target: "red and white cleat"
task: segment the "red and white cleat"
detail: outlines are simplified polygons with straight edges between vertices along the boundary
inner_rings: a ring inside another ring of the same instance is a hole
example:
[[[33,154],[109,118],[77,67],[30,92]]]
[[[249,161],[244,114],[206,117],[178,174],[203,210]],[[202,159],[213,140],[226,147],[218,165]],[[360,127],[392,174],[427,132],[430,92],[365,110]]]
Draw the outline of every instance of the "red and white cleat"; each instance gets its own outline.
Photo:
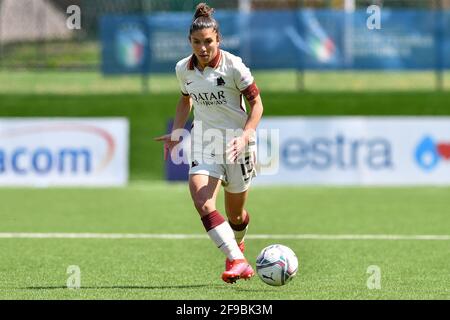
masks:
[[[226,257],[225,266],[225,270],[228,271],[231,269],[232,265],[232,261],[227,258]],[[242,253],[244,253],[245,249],[245,242],[243,241],[238,245]]]
[[[252,268],[246,259],[236,259],[231,262],[231,266],[230,270],[227,270],[223,272],[222,277],[223,281],[227,282],[228,283],[235,283],[237,280],[242,279],[248,280],[249,279],[255,274]]]

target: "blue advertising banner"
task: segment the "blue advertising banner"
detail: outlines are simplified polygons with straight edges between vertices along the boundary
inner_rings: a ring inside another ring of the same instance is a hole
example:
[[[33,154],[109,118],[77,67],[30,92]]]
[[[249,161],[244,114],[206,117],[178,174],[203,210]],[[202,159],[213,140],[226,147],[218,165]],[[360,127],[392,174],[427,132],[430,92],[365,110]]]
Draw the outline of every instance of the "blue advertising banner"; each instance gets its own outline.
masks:
[[[188,38],[189,29],[192,22],[192,17],[191,13],[158,13],[146,18],[146,22],[149,28],[149,36],[151,56],[150,68],[152,72],[173,72],[175,67],[176,62],[190,55],[192,51]],[[215,14],[215,18],[219,21],[220,27],[220,32],[223,38],[221,48],[235,54],[239,54],[240,42],[240,37],[238,32],[239,15],[234,11],[225,11]]]
[[[166,180],[171,181],[188,181],[189,163],[191,146],[190,133],[192,122],[188,121],[185,126],[186,131],[182,138],[181,142],[175,150],[173,150],[172,155],[168,155],[167,160],[165,160],[165,164]],[[168,122],[167,127],[167,133],[171,133],[173,125],[173,119]]]
[[[410,11],[383,11],[380,30],[370,30],[367,28],[359,28],[351,30],[352,45],[349,54],[349,66],[350,68],[373,69],[435,69],[438,63],[436,53],[439,48],[437,39],[436,28],[436,24],[438,12],[434,11],[426,11],[412,10]],[[363,26],[366,24],[367,16],[360,13],[353,15],[354,22],[353,26]],[[445,41],[450,41],[448,37]]]
[[[100,29],[102,41],[102,71],[106,74],[119,74],[148,73],[151,71],[150,66],[151,56],[150,52],[149,29],[145,19],[141,16],[104,16],[100,21]]]
[[[253,69],[359,69],[424,70],[450,68],[450,11],[418,10],[394,10],[382,9],[380,29],[368,29],[367,22],[371,15],[364,10],[358,10],[351,14],[335,10],[260,10],[247,13],[225,10],[216,13],[215,17],[220,24],[222,37],[221,48],[242,57],[245,63]],[[124,73],[173,72],[176,62],[190,54],[191,50],[188,40],[188,32],[192,17],[191,13],[155,13],[146,17],[126,16],[105,16],[101,21],[103,71],[105,74]]]

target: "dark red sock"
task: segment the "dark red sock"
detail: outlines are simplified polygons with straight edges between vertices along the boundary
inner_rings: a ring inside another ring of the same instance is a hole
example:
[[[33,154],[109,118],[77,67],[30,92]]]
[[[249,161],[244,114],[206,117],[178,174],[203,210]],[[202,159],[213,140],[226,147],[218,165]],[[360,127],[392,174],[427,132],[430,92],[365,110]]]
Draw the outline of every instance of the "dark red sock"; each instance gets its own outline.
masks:
[[[225,220],[221,214],[216,210],[201,218],[203,224],[207,232],[219,225],[226,221]]]
[[[231,227],[234,231],[241,231],[245,229],[249,223],[250,219],[249,213],[247,212],[246,211],[246,215],[243,222],[242,223],[237,225],[232,223],[229,220],[229,223]]]

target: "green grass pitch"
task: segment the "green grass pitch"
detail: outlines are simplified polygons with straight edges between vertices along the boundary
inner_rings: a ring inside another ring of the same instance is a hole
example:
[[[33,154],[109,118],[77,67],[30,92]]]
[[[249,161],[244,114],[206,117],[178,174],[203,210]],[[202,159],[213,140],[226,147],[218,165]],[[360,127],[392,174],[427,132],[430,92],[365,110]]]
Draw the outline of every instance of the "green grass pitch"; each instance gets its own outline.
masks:
[[[167,120],[174,115],[177,96],[175,86],[167,92],[148,94],[97,94],[115,89],[129,91],[116,82],[112,84],[99,79],[93,82],[70,79],[71,74],[63,74],[47,87],[39,88],[46,81],[18,73],[13,76],[3,73],[0,77],[0,117],[127,117],[130,121],[130,186],[123,188],[99,189],[46,189],[0,188],[0,295],[0,299],[315,299],[450,299],[449,265],[450,240],[350,240],[248,239],[246,256],[253,264],[260,250],[271,243],[282,243],[292,248],[298,254],[300,266],[298,276],[286,286],[274,289],[255,278],[229,286],[220,279],[225,259],[209,239],[9,239],[1,236],[10,233],[58,233],[205,234],[199,218],[193,207],[186,184],[169,185],[163,182],[162,147],[151,139],[165,131]],[[319,187],[279,188],[255,188],[251,192],[247,208],[252,216],[249,235],[273,234],[362,235],[450,235],[450,188],[325,188]],[[283,91],[273,88],[262,92],[266,115],[274,116],[281,115],[317,116],[328,115],[416,115],[450,115],[449,92],[305,92]],[[81,274],[81,289],[67,290],[67,268],[72,265],[80,266]],[[381,269],[381,289],[368,290],[369,267],[375,265]],[[223,212],[223,202],[221,196],[217,208]],[[110,86],[104,90],[96,85]]]
[[[256,277],[233,285],[224,283],[220,278],[224,263],[224,257],[209,239],[12,239],[0,238],[0,299],[244,299],[450,299],[448,268],[450,240],[348,240],[248,239],[246,256],[253,264],[259,251],[268,244],[281,243],[293,248],[299,258],[299,271],[297,277],[283,287],[270,287]],[[450,205],[449,188],[281,188],[254,187],[251,192],[247,207],[252,217],[249,235],[272,234],[350,234],[449,235],[450,223],[448,209]],[[37,233],[204,234],[203,226],[192,205],[186,184],[146,183],[132,183],[129,187],[106,189],[0,189],[0,234],[20,232]],[[67,269],[70,265],[79,266],[81,273],[81,288],[75,290],[66,288],[68,278]],[[381,288],[369,290],[367,284],[370,274],[367,268],[374,265],[381,269]],[[218,209],[223,212],[223,195],[219,194]]]
[[[97,72],[62,72],[57,69],[53,71],[42,70],[34,71],[11,70],[0,70],[0,93],[17,94],[109,94],[142,93],[142,76],[103,76]],[[409,92],[413,91],[432,92],[436,90],[436,74],[431,71],[409,71],[405,72],[387,71],[306,71],[303,75],[303,86],[305,90],[313,92],[331,91],[336,92],[361,92],[398,91]],[[296,92],[301,84],[296,71],[290,70],[283,70],[263,71],[255,70],[253,74],[256,82],[263,92]],[[179,86],[174,73],[170,74],[152,74],[148,80],[148,89],[153,93],[179,93]],[[448,91],[450,87],[450,72],[446,71],[443,75],[443,89]]]

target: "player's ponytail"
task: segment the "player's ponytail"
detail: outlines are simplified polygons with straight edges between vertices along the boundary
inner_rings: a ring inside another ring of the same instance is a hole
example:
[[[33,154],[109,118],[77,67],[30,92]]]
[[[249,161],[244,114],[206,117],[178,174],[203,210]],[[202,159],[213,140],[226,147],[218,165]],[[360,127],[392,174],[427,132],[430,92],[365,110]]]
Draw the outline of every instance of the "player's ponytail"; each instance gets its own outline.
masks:
[[[195,14],[194,15],[194,20],[195,20],[200,17],[202,17],[211,18],[213,13],[214,13],[214,9],[209,7],[206,3],[201,3],[197,5]]]
[[[212,28],[216,32],[220,38],[219,25],[217,22],[212,16],[214,12],[214,9],[210,7],[205,3],[201,3],[197,5],[193,21],[190,28],[189,35],[198,30],[206,29],[207,28]]]

